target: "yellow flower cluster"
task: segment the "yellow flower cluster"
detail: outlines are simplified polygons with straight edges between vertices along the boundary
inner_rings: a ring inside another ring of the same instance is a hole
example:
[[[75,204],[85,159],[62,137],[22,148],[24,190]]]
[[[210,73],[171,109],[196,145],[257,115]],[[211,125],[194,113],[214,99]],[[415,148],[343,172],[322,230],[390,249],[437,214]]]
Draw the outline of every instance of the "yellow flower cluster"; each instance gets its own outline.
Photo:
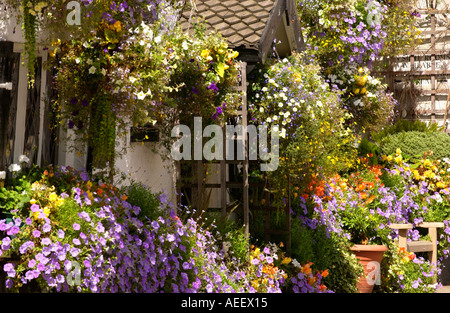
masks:
[[[40,210],[34,212],[30,211],[32,216],[35,220],[42,220],[42,212],[44,213],[46,218],[48,218],[51,212],[55,210],[59,207],[64,203],[64,199],[56,194],[54,185],[50,187],[40,182],[34,182],[31,186],[31,191],[30,198],[31,196],[30,204],[32,205],[36,204],[40,206]]]
[[[257,267],[262,267],[262,275],[249,275],[255,278],[250,281],[253,288],[258,292],[267,292],[269,287],[274,287],[274,282],[282,277],[285,279],[287,278],[287,274],[283,270],[278,267],[274,265],[272,257],[267,255],[263,252],[258,247],[254,247],[250,252],[250,263],[255,265]],[[287,264],[290,262],[290,258],[284,258],[280,264]],[[256,271],[252,266],[251,271]]]
[[[447,188],[450,184],[449,181],[448,172],[443,165],[447,163],[445,159],[444,161],[438,160],[433,160],[425,156],[413,165],[408,165],[405,161],[401,149],[397,149],[396,154],[387,156],[383,155],[382,159],[388,163],[395,164],[403,168],[404,171],[410,171],[412,175],[414,180],[418,182],[427,182],[429,190],[435,190]],[[400,170],[397,168],[392,171],[396,174],[400,176]]]

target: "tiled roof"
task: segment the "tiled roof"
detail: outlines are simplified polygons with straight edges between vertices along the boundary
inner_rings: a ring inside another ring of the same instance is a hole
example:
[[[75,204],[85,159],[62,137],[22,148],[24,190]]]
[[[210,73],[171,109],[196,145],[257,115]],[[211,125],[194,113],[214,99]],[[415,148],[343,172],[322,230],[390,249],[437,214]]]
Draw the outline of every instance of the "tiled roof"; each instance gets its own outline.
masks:
[[[224,37],[227,38],[229,45],[233,48],[243,46],[248,49],[254,49],[258,50],[263,33],[269,19],[275,0],[247,0],[243,1],[237,0],[196,0],[195,2],[197,11],[193,10],[183,11],[182,18],[182,25],[183,29],[188,29],[189,25],[189,19],[196,16],[203,17],[209,27],[221,32]]]

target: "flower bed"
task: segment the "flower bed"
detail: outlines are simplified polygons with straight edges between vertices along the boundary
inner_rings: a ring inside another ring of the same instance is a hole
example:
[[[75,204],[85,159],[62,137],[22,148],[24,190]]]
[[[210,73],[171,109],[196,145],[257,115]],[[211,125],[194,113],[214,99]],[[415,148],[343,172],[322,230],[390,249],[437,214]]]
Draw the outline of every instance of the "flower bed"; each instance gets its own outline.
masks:
[[[155,208],[158,218],[152,219],[141,213],[140,208],[127,202],[128,197],[117,188],[90,177],[84,172],[77,172],[70,168],[50,169],[38,170],[42,175],[38,180],[30,181],[22,177],[22,184],[4,188],[2,192],[9,190],[9,200],[20,195],[18,191],[23,188],[28,197],[21,207],[12,208],[13,221],[0,220],[0,229],[4,235],[1,241],[1,255],[13,257],[12,261],[5,264],[3,268],[7,275],[6,287],[13,291],[31,290],[43,292],[266,292],[322,292],[327,290],[320,281],[327,273],[311,271],[311,264],[302,265],[286,257],[280,248],[275,245],[259,248],[254,246],[249,255],[240,260],[233,255],[233,247],[229,241],[217,241],[218,233],[203,227],[193,218],[180,219],[181,209],[168,202],[164,194],[159,195],[159,205]]]

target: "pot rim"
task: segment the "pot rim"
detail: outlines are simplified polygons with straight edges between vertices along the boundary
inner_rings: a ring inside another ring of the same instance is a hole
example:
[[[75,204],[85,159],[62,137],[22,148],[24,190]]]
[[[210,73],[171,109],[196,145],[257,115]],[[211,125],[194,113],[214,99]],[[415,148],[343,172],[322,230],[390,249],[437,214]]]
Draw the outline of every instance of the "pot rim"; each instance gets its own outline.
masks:
[[[368,245],[356,244],[352,246],[351,245],[350,250],[355,251],[386,251],[389,249],[384,245]]]

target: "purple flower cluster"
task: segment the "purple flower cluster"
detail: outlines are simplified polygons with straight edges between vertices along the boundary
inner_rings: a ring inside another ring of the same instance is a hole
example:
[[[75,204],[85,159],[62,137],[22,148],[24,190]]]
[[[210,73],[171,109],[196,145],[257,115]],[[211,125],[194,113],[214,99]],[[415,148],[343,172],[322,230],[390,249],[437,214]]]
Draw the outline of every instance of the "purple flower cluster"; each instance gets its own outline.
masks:
[[[5,231],[6,235],[1,241],[0,253],[11,252],[19,257],[19,263],[6,263],[3,268],[7,275],[6,287],[16,290],[34,280],[47,287],[44,291],[71,292],[143,292],[147,293],[162,292],[248,292],[255,291],[251,284],[252,280],[262,275],[260,270],[253,271],[247,266],[234,262],[225,262],[224,252],[219,246],[210,232],[203,229],[192,218],[183,223],[175,213],[176,209],[163,194],[160,198],[162,215],[154,220],[141,220],[138,216],[141,209],[127,202],[113,189],[102,192],[103,197],[97,194],[93,198],[82,187],[86,181],[85,172],[77,176],[76,180],[81,187],[74,187],[71,196],[64,195],[66,201],[71,201],[79,207],[77,215],[69,228],[64,228],[54,220],[52,214],[41,220],[34,220],[27,217],[25,225],[20,229],[21,218],[7,224],[5,219],[0,221],[0,230]],[[280,292],[284,281],[282,275],[269,280],[270,286],[266,292]]]
[[[367,213],[378,218],[379,222],[377,230],[381,240],[387,245],[398,237],[398,230],[389,230],[388,226],[392,223],[410,223],[417,225],[426,220],[431,212],[441,210],[444,206],[442,201],[450,201],[448,197],[450,193],[448,189],[443,189],[438,192],[430,191],[428,183],[424,181],[417,183],[412,179],[411,171],[406,163],[402,167],[396,166],[392,169],[385,169],[389,176],[397,179],[398,183],[393,187],[387,187],[381,184],[375,187],[372,194],[376,196],[369,204],[366,198],[362,199],[354,189],[350,188],[344,191],[334,188],[327,183],[325,194],[327,199],[316,196],[312,197],[314,212],[313,216],[308,215],[307,206],[305,200],[299,205],[304,208],[303,214],[297,212],[298,217],[302,220],[303,224],[313,229],[320,225],[325,226],[329,234],[334,233],[344,238],[351,239],[341,217],[348,211],[355,211],[363,207],[367,207]],[[415,264],[424,269],[415,279],[411,286],[405,286],[411,282],[402,275],[397,276],[399,289],[409,288],[416,289],[420,287],[422,291],[429,282],[428,278],[433,276],[440,271],[439,267],[443,260],[448,254],[448,243],[450,243],[450,229],[448,220],[444,220],[445,228],[438,240],[442,253],[438,259],[437,268],[427,260],[418,257],[414,259]],[[408,240],[419,240],[420,235],[418,229],[410,229],[408,233]]]

